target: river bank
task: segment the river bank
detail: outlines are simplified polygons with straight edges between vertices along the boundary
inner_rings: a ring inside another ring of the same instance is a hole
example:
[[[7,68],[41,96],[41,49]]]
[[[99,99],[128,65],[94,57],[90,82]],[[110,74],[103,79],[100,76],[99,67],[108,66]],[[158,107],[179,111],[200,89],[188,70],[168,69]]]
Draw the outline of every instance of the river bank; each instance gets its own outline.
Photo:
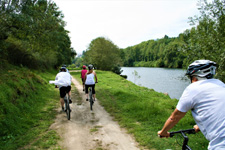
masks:
[[[180,98],[184,90],[190,83],[189,79],[185,76],[186,70],[180,69],[165,68],[147,67],[122,67],[121,70],[123,70],[122,75],[126,75],[128,76],[127,80],[131,81],[137,85],[146,87],[150,89],[153,89],[158,92],[164,93],[168,93],[169,97],[173,99],[173,98],[178,99]]]
[[[157,131],[161,129],[165,121],[176,107],[177,101],[176,99],[172,99],[168,96],[162,93],[155,92],[154,90],[143,87],[138,86],[131,82],[123,78],[118,75],[111,72],[96,70],[98,81],[96,88],[96,94],[98,101],[114,118],[120,125],[122,127],[126,128],[135,138],[137,142],[149,149],[155,149],[159,150],[164,149],[180,149],[179,145],[175,144],[175,138],[163,139],[158,138]],[[197,134],[198,138],[194,137],[197,135],[191,135],[190,146],[194,149],[198,150],[207,149],[208,142],[205,139],[201,133]],[[192,128],[195,123],[192,117],[190,111],[176,126],[173,130],[178,130],[183,129]],[[80,72],[72,72],[70,73],[80,81]]]

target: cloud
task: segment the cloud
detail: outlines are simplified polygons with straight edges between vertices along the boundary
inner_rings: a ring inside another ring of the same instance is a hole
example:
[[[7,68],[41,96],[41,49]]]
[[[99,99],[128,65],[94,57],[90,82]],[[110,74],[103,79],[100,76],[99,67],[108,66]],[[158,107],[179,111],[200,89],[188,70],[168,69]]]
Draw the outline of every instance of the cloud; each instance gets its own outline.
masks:
[[[140,1],[130,0],[85,0],[81,1],[77,0],[54,0],[61,10],[65,16],[64,20],[67,22],[66,29],[70,31],[69,35],[71,38],[72,46],[77,52],[77,53],[81,54],[83,50],[86,50],[91,41],[99,36],[103,36],[108,38],[121,48],[125,48],[151,39],[155,39],[164,37],[164,35],[168,35],[170,37],[176,37],[185,30],[192,27],[188,23],[188,17],[192,17],[198,13],[197,6],[197,0],[144,0]]]

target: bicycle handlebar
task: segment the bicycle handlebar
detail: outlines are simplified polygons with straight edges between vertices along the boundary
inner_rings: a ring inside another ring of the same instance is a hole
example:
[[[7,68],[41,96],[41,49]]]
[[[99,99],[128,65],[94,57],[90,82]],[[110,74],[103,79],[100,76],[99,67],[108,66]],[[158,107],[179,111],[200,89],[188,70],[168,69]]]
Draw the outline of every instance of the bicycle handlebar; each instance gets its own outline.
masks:
[[[170,133],[170,137],[172,137],[176,134],[181,133],[184,137],[184,133],[191,134],[195,134],[196,133],[194,128],[192,129],[181,130],[173,132],[168,132]]]

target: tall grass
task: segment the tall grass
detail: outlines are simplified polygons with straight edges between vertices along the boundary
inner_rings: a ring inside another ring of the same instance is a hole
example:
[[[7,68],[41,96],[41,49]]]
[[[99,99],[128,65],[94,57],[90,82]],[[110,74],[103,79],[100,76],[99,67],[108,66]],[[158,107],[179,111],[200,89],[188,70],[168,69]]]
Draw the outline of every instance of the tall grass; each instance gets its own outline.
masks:
[[[19,148],[23,147],[33,141],[40,141],[39,139],[43,136],[54,136],[55,138],[51,140],[53,142],[47,145],[47,147],[58,147],[57,140],[59,137],[56,132],[47,130],[51,124],[52,124],[56,114],[55,108],[57,107],[58,101],[58,94],[53,87],[52,89],[47,81],[52,78],[54,78],[55,72],[49,73],[44,73],[36,72],[36,73],[25,68],[11,66],[8,68],[4,68],[4,70],[0,70],[0,109],[0,149],[9,150],[19,149]],[[42,149],[44,147],[36,144],[36,148]],[[41,143],[44,143],[43,139]]]
[[[141,145],[151,149],[163,150],[164,149],[175,149],[180,150],[181,146],[176,143],[176,138],[167,138],[160,139],[157,135],[157,131],[161,130],[162,127],[167,119],[176,107],[177,101],[176,99],[172,99],[168,96],[161,93],[155,92],[154,90],[143,87],[138,86],[127,80],[113,73],[104,71],[97,71],[98,82],[99,82],[96,86],[96,96],[100,102],[104,107],[115,119],[121,126],[127,129],[129,133],[133,134],[136,139]],[[198,150],[207,149],[208,142],[201,133],[193,135],[189,135],[190,139],[189,144],[193,149]],[[192,128],[195,123],[192,117],[190,111],[186,115],[171,131]],[[77,78],[81,77],[79,72],[73,72],[72,75]]]

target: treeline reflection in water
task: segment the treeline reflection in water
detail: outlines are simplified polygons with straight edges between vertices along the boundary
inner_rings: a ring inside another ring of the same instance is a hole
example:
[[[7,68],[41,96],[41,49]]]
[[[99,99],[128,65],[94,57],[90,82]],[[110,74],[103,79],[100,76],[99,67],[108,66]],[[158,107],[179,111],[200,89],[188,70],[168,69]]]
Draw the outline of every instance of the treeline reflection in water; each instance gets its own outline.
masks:
[[[171,98],[174,98],[179,99],[182,94],[184,90],[190,83],[190,81],[185,75],[186,70],[180,69],[171,69],[161,68],[141,67],[122,67],[121,69],[123,70],[122,75],[127,75],[127,80],[131,81],[137,85],[146,87],[150,89],[154,89],[155,91],[164,93],[168,93]]]

